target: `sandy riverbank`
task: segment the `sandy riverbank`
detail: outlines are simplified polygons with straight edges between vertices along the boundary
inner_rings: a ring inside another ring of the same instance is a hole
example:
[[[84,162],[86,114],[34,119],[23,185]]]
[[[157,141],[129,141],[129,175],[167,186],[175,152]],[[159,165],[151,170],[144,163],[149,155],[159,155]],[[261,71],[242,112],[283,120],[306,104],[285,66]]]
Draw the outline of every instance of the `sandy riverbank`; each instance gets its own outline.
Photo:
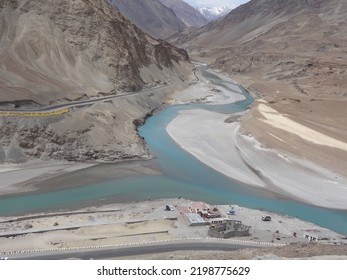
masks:
[[[238,150],[236,143],[236,134],[239,123],[226,123],[225,120],[230,116],[223,114],[215,113],[210,111],[198,109],[186,110],[180,111],[178,116],[167,126],[167,131],[172,138],[184,149],[193,155],[199,160],[216,170],[239,181],[252,185],[261,186],[266,186],[256,174],[252,173],[244,162]]]
[[[286,131],[292,134],[294,134],[303,139],[318,145],[326,146],[344,151],[347,151],[347,143],[339,140],[317,131],[290,119],[289,117],[279,113],[279,112],[264,103],[260,103],[257,108],[263,117],[262,120],[263,122],[272,126]]]
[[[220,78],[223,80],[228,82],[227,87],[215,84],[213,84],[202,76],[201,72],[197,71],[195,74],[197,77],[198,81],[194,84],[190,86],[185,89],[176,91],[171,95],[168,101],[169,104],[178,104],[197,103],[201,103],[217,105],[233,103],[244,100],[245,98],[238,84],[237,84],[232,80],[228,78],[210,70],[205,70],[207,74],[209,74]]]
[[[335,172],[343,175],[347,178],[347,153],[346,149],[347,129],[347,112],[346,108],[347,104],[347,99],[342,96],[329,95],[323,91],[317,96],[304,95],[298,91],[293,85],[283,81],[269,80],[260,75],[253,74],[249,76],[233,76],[236,80],[242,84],[252,93],[260,99],[255,101],[250,111],[242,117],[241,122],[242,132],[251,133],[259,142],[268,147],[285,153],[292,154],[300,158],[306,159]],[[306,86],[315,87],[316,85],[312,84]]]
[[[260,187],[265,187],[274,192],[316,205],[329,208],[346,209],[347,193],[347,182],[346,178],[306,160],[265,148],[252,136],[239,133],[240,126],[238,122],[226,123],[227,115],[199,109],[195,110],[184,110],[168,125],[167,130],[171,137],[184,149],[209,166],[222,173],[241,182]]]
[[[0,177],[1,181],[0,188],[0,195],[4,195],[16,193],[27,192],[32,191],[36,189],[35,184],[30,183],[26,184],[24,183],[34,180],[38,181],[45,180],[52,178],[56,176],[66,174],[75,171],[91,167],[97,165],[94,163],[75,163],[59,161],[45,161],[35,160],[37,161],[32,161],[22,164],[0,164]]]
[[[18,194],[26,192],[31,193],[46,193],[52,191],[57,191],[65,189],[71,189],[77,187],[120,179],[127,177],[145,174],[152,175],[157,175],[161,173],[151,161],[126,161],[113,164],[109,163],[86,163],[52,161],[31,161],[24,164],[6,164],[0,165],[0,178],[3,182],[0,186],[0,196],[5,195]],[[81,202],[75,205],[69,205],[69,209],[78,209],[89,204]],[[103,200],[97,200],[94,205],[101,205]]]

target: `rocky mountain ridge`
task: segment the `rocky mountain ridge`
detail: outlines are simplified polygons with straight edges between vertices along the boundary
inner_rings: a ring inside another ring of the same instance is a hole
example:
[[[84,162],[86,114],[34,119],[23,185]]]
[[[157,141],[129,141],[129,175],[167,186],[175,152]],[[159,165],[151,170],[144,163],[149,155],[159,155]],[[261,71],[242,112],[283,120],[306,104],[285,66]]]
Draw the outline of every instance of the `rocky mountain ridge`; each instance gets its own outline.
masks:
[[[138,27],[145,32],[149,34],[155,38],[165,39],[177,33],[183,31],[187,27],[183,21],[177,16],[173,10],[169,8],[165,5],[159,0],[148,0],[144,1],[140,0],[108,0],[112,6],[118,9],[123,15],[129,19]]]
[[[149,87],[175,79],[180,80],[179,63],[185,63],[189,60],[185,51],[175,48],[164,42],[155,40],[142,32],[128,20],[118,11],[114,9],[104,0],[76,0],[72,1],[34,0],[3,0],[0,5],[1,20],[0,25],[0,60],[1,64],[0,73],[0,102],[5,102],[17,100],[28,100],[41,105],[54,103],[58,100],[74,100],[85,97],[96,96],[101,92],[105,94],[121,90],[137,90]],[[155,71],[156,75],[148,75],[151,70]]]

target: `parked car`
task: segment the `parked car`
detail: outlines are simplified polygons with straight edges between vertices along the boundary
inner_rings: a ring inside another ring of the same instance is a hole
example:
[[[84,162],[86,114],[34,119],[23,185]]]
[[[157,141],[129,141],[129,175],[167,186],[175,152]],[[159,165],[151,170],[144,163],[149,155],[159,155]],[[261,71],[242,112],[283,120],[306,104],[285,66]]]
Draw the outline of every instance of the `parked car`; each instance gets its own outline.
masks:
[[[220,217],[220,215],[215,213],[207,213],[203,215],[205,218],[216,218]]]
[[[164,210],[167,211],[173,211],[176,209],[171,205],[166,205]]]
[[[261,220],[262,218],[262,221],[271,221],[271,216],[262,216]]]

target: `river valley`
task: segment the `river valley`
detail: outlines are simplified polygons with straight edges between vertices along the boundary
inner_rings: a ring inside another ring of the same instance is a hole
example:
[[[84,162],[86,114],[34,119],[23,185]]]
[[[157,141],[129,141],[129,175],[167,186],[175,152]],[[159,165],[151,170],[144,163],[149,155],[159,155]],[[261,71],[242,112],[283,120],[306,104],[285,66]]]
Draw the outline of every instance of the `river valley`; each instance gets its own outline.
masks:
[[[180,111],[200,109],[226,114],[226,118],[232,114],[245,111],[253,103],[253,98],[241,87],[229,80],[221,80],[220,76],[200,66],[205,79],[209,80],[223,96],[223,90],[233,92],[239,101],[229,104],[221,104],[217,105],[194,103],[168,106],[148,119],[144,125],[138,128],[139,133],[145,139],[148,148],[154,158],[145,162],[135,162],[115,164],[102,164],[76,171],[44,181],[36,181],[36,191],[25,193],[8,195],[0,197],[0,215],[3,216],[26,213],[41,212],[45,210],[70,209],[84,206],[105,204],[115,202],[130,203],[134,201],[144,201],[162,198],[173,198],[180,197],[195,200],[200,200],[215,204],[239,205],[245,207],[267,210],[303,219],[343,234],[347,234],[347,210],[342,210],[325,208],[308,204],[269,190],[248,185],[232,179],[209,167],[181,148],[170,136],[166,130],[169,123],[177,116]],[[128,172],[134,168],[137,172]]]

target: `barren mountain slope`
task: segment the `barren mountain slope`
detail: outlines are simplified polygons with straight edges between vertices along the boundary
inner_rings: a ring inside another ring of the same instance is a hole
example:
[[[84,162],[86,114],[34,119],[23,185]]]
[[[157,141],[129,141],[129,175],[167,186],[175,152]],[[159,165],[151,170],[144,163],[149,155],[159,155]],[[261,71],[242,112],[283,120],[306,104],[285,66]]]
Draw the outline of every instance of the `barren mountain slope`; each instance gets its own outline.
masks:
[[[0,101],[23,100],[30,100],[39,104],[47,104],[63,99],[76,99],[86,95],[91,96],[101,92],[108,93],[115,90],[136,90],[173,79],[178,78],[179,73],[174,64],[188,60],[186,53],[163,42],[154,40],[143,33],[103,0],[76,0],[72,1],[34,0],[3,0],[0,4]],[[144,76],[143,73],[148,66],[157,69],[155,77]]]
[[[176,15],[171,9],[164,5],[158,0],[108,0],[112,5],[120,10],[122,14],[128,18],[141,29],[145,32],[156,38],[164,39],[169,37],[176,33],[181,32],[186,26]]]
[[[167,95],[172,89],[184,84],[191,74],[192,66],[185,51],[173,47],[164,41],[156,40],[145,34],[104,0],[1,0],[0,5],[0,109],[12,109],[33,108],[56,103],[67,103],[72,100],[88,99],[101,96],[160,86],[160,90],[151,90],[136,92],[131,95],[78,108],[73,108],[67,113],[55,116],[40,117],[18,116],[0,116],[0,162],[22,162],[29,159],[53,159],[77,161],[99,160],[110,161],[137,158],[147,158],[148,154],[143,141],[136,132],[136,127],[145,117],[164,103]]]
[[[175,44],[186,48],[194,58],[209,63],[212,67],[220,69],[230,74],[267,102],[272,108],[296,121],[346,143],[347,135],[347,112],[346,108],[347,104],[347,1],[333,0],[253,0],[232,11],[226,16],[195,31],[188,31],[172,39]],[[243,120],[244,127],[260,140],[272,147],[295,153],[346,174],[347,151],[316,145],[304,140],[299,136],[285,131],[284,127],[276,129],[264,121],[264,117],[258,110],[258,103],[256,102],[251,112]]]
[[[207,24],[208,22],[200,12],[191,6],[187,3],[181,0],[160,0],[163,4],[172,9],[180,20],[184,22],[188,27],[200,27]]]

